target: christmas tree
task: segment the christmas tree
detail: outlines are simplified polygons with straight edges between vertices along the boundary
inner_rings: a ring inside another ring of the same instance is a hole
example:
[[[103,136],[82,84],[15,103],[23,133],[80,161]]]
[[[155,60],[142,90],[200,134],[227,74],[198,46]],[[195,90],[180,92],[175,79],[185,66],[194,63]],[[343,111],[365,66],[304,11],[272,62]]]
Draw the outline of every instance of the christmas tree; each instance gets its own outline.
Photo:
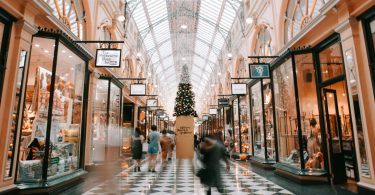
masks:
[[[179,84],[176,99],[174,110],[175,111],[174,116],[195,116],[197,115],[194,109],[195,104],[194,95],[190,81],[189,71],[187,65],[183,65],[181,75],[181,80]]]

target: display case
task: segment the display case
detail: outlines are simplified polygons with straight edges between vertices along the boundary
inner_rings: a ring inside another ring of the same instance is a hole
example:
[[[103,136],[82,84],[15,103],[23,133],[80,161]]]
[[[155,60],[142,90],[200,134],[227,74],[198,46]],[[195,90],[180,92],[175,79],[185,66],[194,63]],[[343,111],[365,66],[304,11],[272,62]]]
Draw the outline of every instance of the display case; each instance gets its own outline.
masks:
[[[251,138],[251,134],[249,120],[249,96],[247,95],[245,96],[241,96],[239,97],[240,105],[240,120],[241,126],[240,124],[241,138],[241,152],[244,153],[251,154],[251,149],[252,147],[251,142],[252,144]]]
[[[68,176],[76,173],[75,175],[83,173],[82,140],[85,136],[83,129],[85,128],[85,114],[87,98],[88,69],[87,62],[90,58],[89,55],[63,35],[51,32],[40,31],[33,39],[33,45],[30,58],[26,80],[27,85],[24,91],[25,95],[23,111],[20,114],[22,118],[18,157],[17,176],[16,183],[27,188],[28,183],[36,183],[42,186],[49,186],[48,183],[64,176]]]
[[[239,153],[240,153],[240,126],[239,109],[239,99],[237,98],[235,99],[234,99],[232,103],[233,107],[233,127],[233,136],[234,152]]]
[[[121,149],[122,145],[121,136],[123,133],[124,128],[121,127],[121,114],[122,88],[122,84],[114,78],[102,76],[96,80],[96,86],[93,116],[92,134],[93,152],[93,160],[95,163],[110,160],[114,160],[118,158],[121,154]]]
[[[265,129],[267,134],[272,133],[272,130],[267,130],[267,125],[272,125],[277,131],[277,136],[278,162],[275,167],[292,173],[296,175],[307,176],[324,176],[327,172],[325,166],[326,153],[324,149],[322,134],[320,130],[320,116],[318,106],[317,91],[315,77],[315,69],[313,61],[313,56],[310,49],[303,50],[289,51],[271,65],[272,69],[272,86],[273,84],[272,97],[273,110],[275,125],[265,123]],[[267,120],[271,120],[271,116],[270,108],[265,107]],[[263,88],[263,95],[267,89]],[[271,141],[270,146],[275,142]],[[266,135],[266,142],[267,140],[268,135]]]
[[[270,83],[270,79],[262,79],[260,80],[254,80],[251,84],[250,90],[251,100],[251,110],[253,142],[253,155],[251,159],[260,163],[264,164],[264,166],[274,164],[276,161],[276,154],[275,137],[273,125],[273,109],[271,87]]]

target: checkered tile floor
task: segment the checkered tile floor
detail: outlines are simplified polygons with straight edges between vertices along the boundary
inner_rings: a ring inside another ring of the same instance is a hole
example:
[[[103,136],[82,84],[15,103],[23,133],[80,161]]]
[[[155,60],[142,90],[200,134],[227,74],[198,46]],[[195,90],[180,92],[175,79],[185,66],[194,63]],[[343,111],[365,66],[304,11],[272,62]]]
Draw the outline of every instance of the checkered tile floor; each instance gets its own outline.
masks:
[[[156,168],[156,173],[147,172],[147,163],[144,163],[141,167],[141,172],[133,172],[133,167],[123,171],[110,180],[106,181],[99,185],[84,193],[84,195],[109,194],[124,194],[135,195],[150,194],[154,195],[177,194],[177,195],[206,194],[206,189],[200,182],[199,178],[195,176],[195,172],[199,170],[200,164],[198,160],[173,160],[169,162],[167,167],[163,169],[159,159],[159,162]],[[224,194],[232,194],[239,195],[243,194],[276,195],[286,194],[285,195],[294,194],[285,189],[252,172],[247,169],[240,166],[236,162],[231,162],[231,169],[229,173],[223,173],[222,177],[224,186]],[[215,187],[212,190],[212,194],[220,194]]]

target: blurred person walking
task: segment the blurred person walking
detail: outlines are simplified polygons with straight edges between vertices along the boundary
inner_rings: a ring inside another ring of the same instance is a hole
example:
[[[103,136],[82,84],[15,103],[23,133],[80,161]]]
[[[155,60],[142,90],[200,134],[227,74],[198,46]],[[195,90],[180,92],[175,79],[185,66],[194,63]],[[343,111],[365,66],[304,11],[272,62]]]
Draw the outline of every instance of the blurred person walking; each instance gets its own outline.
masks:
[[[148,166],[149,172],[155,172],[155,167],[156,163],[157,155],[159,151],[159,134],[157,131],[157,127],[156,125],[152,125],[151,128],[152,132],[149,134],[149,138],[148,153],[149,153]]]
[[[222,193],[224,192],[221,176],[221,165],[220,160],[224,160],[226,163],[226,171],[228,172],[230,168],[229,163],[226,157],[225,152],[225,148],[223,144],[218,140],[214,138],[208,136],[204,138],[204,141],[200,145],[200,152],[203,156],[202,162],[204,166],[198,173],[197,176],[200,177],[201,182],[207,186],[208,186],[207,195],[211,195],[211,187],[216,187],[219,192]]]
[[[134,161],[134,172],[140,171],[140,167],[142,155],[142,146],[144,139],[143,135],[141,135],[140,128],[136,127],[134,133],[132,137],[132,157]]]
[[[172,138],[167,135],[167,131],[165,130],[163,130],[162,133],[162,135],[160,139],[160,143],[162,152],[162,167],[165,168],[167,163],[167,157],[170,151],[171,149],[172,151]]]

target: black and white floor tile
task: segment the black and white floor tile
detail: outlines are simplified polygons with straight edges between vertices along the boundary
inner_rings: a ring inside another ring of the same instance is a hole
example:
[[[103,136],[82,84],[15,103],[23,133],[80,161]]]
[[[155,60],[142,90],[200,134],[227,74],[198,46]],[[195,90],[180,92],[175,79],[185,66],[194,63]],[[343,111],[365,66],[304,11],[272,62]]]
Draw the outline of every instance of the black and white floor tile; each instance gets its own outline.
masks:
[[[200,165],[199,161],[193,160],[171,160],[166,168],[162,168],[159,160],[156,169],[157,173],[147,172],[147,163],[142,164],[141,168],[141,172],[133,172],[133,167],[123,171],[117,175],[112,179],[106,181],[84,193],[84,195],[111,194],[119,194],[136,195],[149,194],[154,195],[177,194],[177,195],[206,194],[206,188],[200,182],[199,178],[195,176],[195,172],[199,170]],[[245,168],[240,166],[235,162],[231,162],[231,168],[229,173],[223,173],[222,177],[224,186],[224,194],[233,194],[237,195],[246,194],[273,195],[289,195],[293,193],[269,181],[263,177]],[[212,194],[220,194],[215,187],[212,190]]]

